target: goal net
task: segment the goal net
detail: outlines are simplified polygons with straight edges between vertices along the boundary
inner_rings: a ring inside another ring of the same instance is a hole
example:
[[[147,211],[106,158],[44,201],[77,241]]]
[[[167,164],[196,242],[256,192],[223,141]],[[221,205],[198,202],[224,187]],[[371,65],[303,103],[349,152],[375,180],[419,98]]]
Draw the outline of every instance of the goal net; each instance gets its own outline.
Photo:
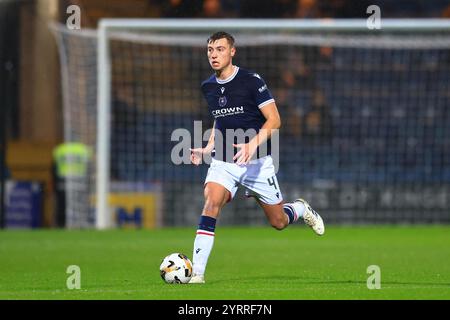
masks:
[[[205,164],[198,167],[173,161],[173,149],[179,143],[172,134],[178,129],[190,133],[193,140],[212,126],[213,121],[200,90],[200,83],[212,74],[206,55],[206,40],[211,33],[222,29],[235,35],[237,51],[234,63],[243,68],[253,70],[264,78],[276,101],[281,117],[278,178],[284,198],[287,202],[303,196],[330,223],[413,223],[450,221],[450,24],[421,21],[403,25],[401,19],[384,23],[381,30],[368,30],[364,21],[324,23],[317,21],[228,21],[118,20],[110,19],[98,30],[69,31],[63,26],[55,26],[60,52],[63,81],[65,140],[87,142],[96,152],[95,172],[86,183],[91,184],[90,206],[97,211],[97,227],[120,225],[120,216],[139,219],[139,214],[147,215],[143,223],[149,226],[172,225],[196,225],[203,206],[203,184],[208,168]],[[266,224],[265,217],[256,202],[243,196],[243,190],[239,190],[234,201],[226,205],[220,217],[221,224]],[[83,220],[87,211],[74,196],[68,203],[73,215]]]

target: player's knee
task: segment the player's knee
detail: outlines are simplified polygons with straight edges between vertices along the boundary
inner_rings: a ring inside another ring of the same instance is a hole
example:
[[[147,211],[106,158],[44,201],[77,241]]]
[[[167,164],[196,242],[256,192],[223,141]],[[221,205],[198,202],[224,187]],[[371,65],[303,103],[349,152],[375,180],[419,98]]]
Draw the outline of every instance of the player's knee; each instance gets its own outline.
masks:
[[[286,226],[286,221],[280,218],[275,218],[277,219],[272,219],[270,220],[271,226],[275,229],[279,231],[283,230]]]

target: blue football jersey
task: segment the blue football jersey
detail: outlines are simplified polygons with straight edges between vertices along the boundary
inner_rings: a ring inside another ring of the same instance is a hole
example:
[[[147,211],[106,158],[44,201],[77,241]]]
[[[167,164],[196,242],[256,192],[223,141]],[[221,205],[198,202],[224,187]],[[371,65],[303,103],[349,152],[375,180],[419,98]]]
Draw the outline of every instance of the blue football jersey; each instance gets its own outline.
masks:
[[[214,157],[219,160],[231,162],[234,154],[238,151],[232,147],[233,143],[248,143],[252,137],[251,135],[245,137],[245,141],[239,141],[235,135],[231,141],[227,137],[227,129],[235,130],[240,129],[249,133],[253,132],[258,133],[266,120],[260,109],[266,105],[274,101],[273,97],[264,80],[256,73],[235,66],[235,71],[228,79],[222,80],[216,78],[215,74],[203,82],[201,86],[202,92],[207,102],[209,111],[214,118],[216,123],[216,129],[222,133],[223,141],[218,141],[221,139],[215,139],[215,152]],[[270,138],[266,143],[264,150],[257,150],[257,157],[270,155]],[[233,155],[227,154],[226,150],[233,150]]]

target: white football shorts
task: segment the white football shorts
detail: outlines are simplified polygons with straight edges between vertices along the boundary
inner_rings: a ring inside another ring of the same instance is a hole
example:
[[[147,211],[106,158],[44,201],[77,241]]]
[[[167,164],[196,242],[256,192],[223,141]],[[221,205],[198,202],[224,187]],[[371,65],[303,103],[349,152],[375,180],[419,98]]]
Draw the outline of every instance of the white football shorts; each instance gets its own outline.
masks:
[[[283,199],[276,176],[272,158],[271,155],[250,161],[247,165],[241,166],[234,163],[224,162],[213,158],[205,180],[204,186],[209,182],[215,182],[225,187],[231,194],[231,199],[234,198],[239,186],[244,186],[246,197],[255,197],[264,203],[272,205],[281,203]]]

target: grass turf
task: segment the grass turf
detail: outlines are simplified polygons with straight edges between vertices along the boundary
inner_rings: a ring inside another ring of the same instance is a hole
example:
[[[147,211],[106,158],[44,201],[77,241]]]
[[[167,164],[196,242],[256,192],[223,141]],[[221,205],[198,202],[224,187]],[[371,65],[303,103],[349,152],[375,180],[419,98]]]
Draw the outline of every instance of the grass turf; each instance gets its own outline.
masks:
[[[450,226],[366,226],[350,227],[328,226],[325,236],[319,238],[306,226],[292,226],[281,232],[266,227],[217,227],[215,243],[208,266],[205,285],[170,285],[163,283],[159,275],[159,264],[164,256],[173,252],[183,252],[192,258],[192,248],[195,232],[194,228],[169,228],[157,230],[69,231],[42,230],[34,231],[0,231],[0,299],[99,299],[200,300],[217,299],[222,300],[315,299],[450,299]],[[78,265],[81,270],[81,290],[67,290],[66,283],[69,276],[66,272],[69,265]],[[381,270],[381,290],[371,290],[367,289],[368,265],[378,265]]]

